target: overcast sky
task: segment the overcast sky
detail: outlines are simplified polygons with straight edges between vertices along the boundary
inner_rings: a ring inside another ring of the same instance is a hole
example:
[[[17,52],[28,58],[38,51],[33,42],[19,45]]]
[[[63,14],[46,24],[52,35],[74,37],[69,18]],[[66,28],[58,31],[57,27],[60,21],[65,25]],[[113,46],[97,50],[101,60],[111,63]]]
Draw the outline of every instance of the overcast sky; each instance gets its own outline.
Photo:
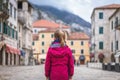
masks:
[[[115,4],[113,3],[118,4],[120,4],[120,0],[28,0],[31,2],[35,4],[42,5],[48,5],[64,10],[66,10],[75,14],[79,16],[89,22],[91,22],[91,21],[90,17],[92,12],[95,7],[106,5],[111,4]]]

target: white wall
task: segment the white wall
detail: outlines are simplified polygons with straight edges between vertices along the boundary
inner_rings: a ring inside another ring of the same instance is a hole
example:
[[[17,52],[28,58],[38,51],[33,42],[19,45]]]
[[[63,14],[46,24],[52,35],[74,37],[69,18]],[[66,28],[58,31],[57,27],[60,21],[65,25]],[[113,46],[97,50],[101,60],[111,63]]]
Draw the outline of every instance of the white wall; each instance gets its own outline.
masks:
[[[110,55],[109,57],[110,49],[110,34],[109,36],[110,32],[109,27],[110,27],[109,22],[109,18],[113,13],[114,12],[116,11],[113,9],[108,10],[110,9],[98,9],[96,10],[95,10],[91,19],[93,20],[91,20],[92,26],[92,33],[93,33],[93,29],[95,32],[95,36],[93,36],[93,34],[92,35],[92,43],[95,43],[96,44],[95,49],[95,59],[98,60],[98,54],[100,53],[104,53],[106,57],[105,60],[105,62],[109,62],[110,60]],[[99,49],[99,42],[102,41],[103,41],[104,45],[104,49],[102,50]],[[103,19],[99,19],[99,12],[103,12]],[[103,27],[103,34],[99,34],[99,27]]]

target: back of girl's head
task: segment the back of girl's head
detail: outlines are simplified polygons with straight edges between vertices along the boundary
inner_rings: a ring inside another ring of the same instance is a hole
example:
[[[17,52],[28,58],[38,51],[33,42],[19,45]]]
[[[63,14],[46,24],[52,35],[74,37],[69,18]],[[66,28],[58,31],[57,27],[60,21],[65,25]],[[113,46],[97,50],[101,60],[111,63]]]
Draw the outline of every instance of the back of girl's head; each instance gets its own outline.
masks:
[[[65,42],[65,31],[61,30],[57,30],[56,32],[55,30],[54,36],[56,40],[57,38],[60,42],[61,46],[64,46]]]

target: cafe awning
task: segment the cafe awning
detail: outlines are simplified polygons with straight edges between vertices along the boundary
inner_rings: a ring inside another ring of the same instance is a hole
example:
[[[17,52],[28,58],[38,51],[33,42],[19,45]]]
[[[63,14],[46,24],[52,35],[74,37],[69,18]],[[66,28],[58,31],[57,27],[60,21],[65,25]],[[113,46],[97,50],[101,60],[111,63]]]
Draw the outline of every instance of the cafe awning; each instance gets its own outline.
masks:
[[[117,52],[115,55],[116,59],[118,57],[120,57],[120,52]]]
[[[85,60],[85,56],[84,55],[80,55],[79,60]]]
[[[20,56],[20,50],[11,46],[7,44],[6,45],[5,51],[8,53],[19,54]]]

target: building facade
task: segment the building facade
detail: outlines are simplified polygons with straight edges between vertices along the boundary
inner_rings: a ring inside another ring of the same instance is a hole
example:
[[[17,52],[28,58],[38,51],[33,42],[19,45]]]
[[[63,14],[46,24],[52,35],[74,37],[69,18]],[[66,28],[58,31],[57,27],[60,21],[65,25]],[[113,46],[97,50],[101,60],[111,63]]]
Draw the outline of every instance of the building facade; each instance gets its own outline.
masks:
[[[112,52],[111,51],[111,47],[110,47],[112,43],[111,43],[110,39],[112,38],[114,39],[113,35],[112,34],[110,28],[110,23],[109,18],[120,6],[119,4],[111,4],[109,5],[102,6],[100,7],[96,7],[93,11],[92,15],[91,15],[92,31],[92,37],[91,41],[92,45],[92,53],[96,54],[95,55],[95,61],[99,61],[100,60],[99,58],[101,57],[99,57],[101,54],[104,55],[104,62],[111,62],[111,56]],[[112,35],[112,37],[110,36]]]
[[[27,65],[32,64],[33,60],[32,53],[33,55],[32,51],[33,53],[32,46],[32,14],[33,8],[31,4],[26,0],[18,0],[18,25],[19,29],[18,27],[19,31],[19,35],[18,39],[19,47],[23,53],[24,53],[22,57],[23,63],[21,64]]]
[[[62,29],[59,27],[61,25],[55,26],[55,25],[53,25],[51,22],[49,25],[45,23],[46,22],[46,19],[44,23],[46,24],[44,25],[43,22],[41,23],[40,21],[39,23],[36,24],[33,24],[34,26],[33,30],[34,30],[34,33],[36,33],[37,32],[37,34],[33,34],[34,41],[33,41],[33,49],[34,51],[33,52],[34,53],[34,56],[36,58],[37,61],[40,61],[41,63],[44,63],[46,56],[47,51],[52,42],[54,41],[54,33],[57,29]],[[66,42],[68,46],[72,49],[72,52],[73,52],[73,56],[76,62],[76,63],[78,62],[79,63],[81,62],[81,64],[84,64],[85,62],[89,61],[89,46],[88,45],[89,44],[89,37],[83,33],[70,33],[70,30],[69,27],[62,27],[63,30],[65,30],[66,31]],[[50,27],[49,25],[51,25]],[[36,28],[36,27],[38,27]],[[43,29],[45,29],[43,30]],[[38,31],[38,30],[40,30]],[[71,42],[73,42],[71,43]],[[35,22],[36,23],[36,22]],[[63,25],[62,25],[63,26]],[[38,28],[38,29],[37,29]],[[81,60],[80,60],[81,59]]]
[[[73,32],[75,33],[70,33],[67,40],[67,45],[71,48],[75,61],[76,64],[84,64],[89,61],[90,61],[90,52],[89,47],[90,49],[89,43],[89,39],[88,35],[84,34],[86,33],[78,32]]]
[[[119,38],[120,30],[120,8],[116,9],[116,11],[109,17],[110,25],[110,32],[111,34],[110,39],[111,47],[110,45],[111,49],[111,53],[114,55],[116,56],[112,56],[111,54],[111,59],[112,57],[111,62],[117,61],[115,62],[120,63],[120,36]]]
[[[0,65],[19,65],[20,63],[20,52],[18,48],[18,29],[17,22],[18,24],[17,17],[17,1],[10,0],[8,1],[4,0],[0,0]]]

